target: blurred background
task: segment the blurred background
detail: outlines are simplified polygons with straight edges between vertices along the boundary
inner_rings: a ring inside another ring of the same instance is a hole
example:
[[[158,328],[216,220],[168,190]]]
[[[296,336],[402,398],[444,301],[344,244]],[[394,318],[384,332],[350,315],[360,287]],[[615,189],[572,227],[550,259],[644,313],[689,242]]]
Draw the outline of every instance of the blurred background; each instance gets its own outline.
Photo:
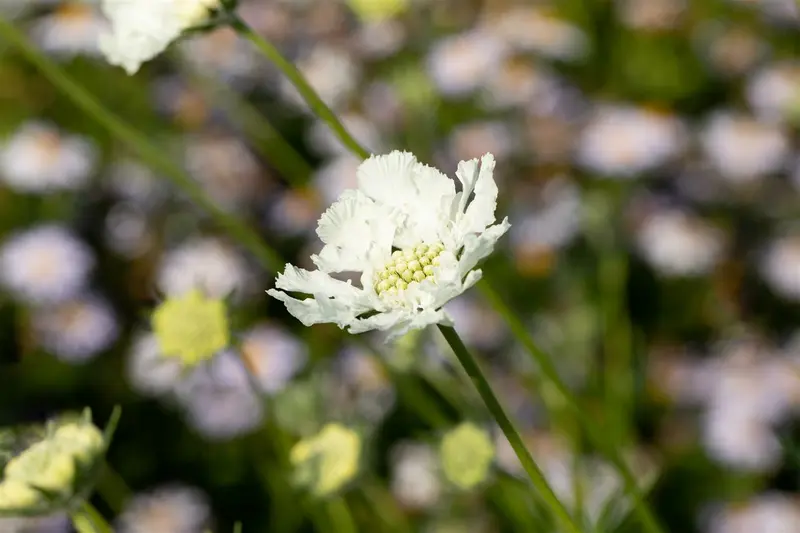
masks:
[[[494,152],[501,195],[498,216],[508,215],[513,226],[484,268],[502,295],[553,359],[589,414],[632,456],[649,488],[649,500],[667,531],[682,533],[800,533],[800,198],[800,10],[794,0],[240,0],[240,16],[291,58],[360,142],[375,154],[403,148],[452,176],[458,161]],[[94,502],[121,533],[227,533],[239,519],[246,532],[339,531],[314,525],[315,502],[301,505],[278,458],[274,426],[293,438],[312,435],[330,420],[358,427],[366,437],[362,471],[343,493],[358,531],[483,532],[557,531],[527,492],[514,456],[435,330],[410,336],[376,356],[353,337],[338,335],[335,326],[304,327],[264,293],[274,278],[183,195],[50,84],[10,43],[0,44],[0,424],[30,422],[89,405],[101,426],[118,403],[122,419]],[[3,0],[0,12],[93,94],[182,165],[222,209],[244,218],[284,259],[308,268],[319,245],[314,231],[319,214],[354,182],[358,162],[308,110],[277,70],[227,27],[188,36],[132,78],[104,63],[94,43],[105,23],[96,4],[54,0]],[[459,331],[493,377],[492,381],[559,495],[584,516],[588,531],[641,531],[614,471],[596,453],[497,314],[475,290],[448,304]],[[235,344],[207,365],[190,373],[160,358],[148,315],[163,298],[184,293],[200,282],[215,297],[228,297]],[[476,487],[461,487],[437,444],[443,432],[468,419],[492,435],[496,456]],[[64,516],[39,520],[0,519],[1,532],[70,532]],[[249,367],[267,401],[255,393],[246,372]]]

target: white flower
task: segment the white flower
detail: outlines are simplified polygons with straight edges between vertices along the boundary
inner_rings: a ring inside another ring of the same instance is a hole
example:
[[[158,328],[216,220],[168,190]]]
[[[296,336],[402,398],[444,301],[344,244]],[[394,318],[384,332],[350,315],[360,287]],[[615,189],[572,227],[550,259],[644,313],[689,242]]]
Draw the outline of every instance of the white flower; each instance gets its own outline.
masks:
[[[767,283],[775,293],[786,299],[794,301],[800,301],[800,235],[788,235],[777,238],[770,243],[764,255],[760,265],[762,275]]]
[[[32,318],[33,326],[38,342],[46,349],[62,360],[73,363],[80,363],[88,360],[110,346],[116,339],[119,333],[119,326],[116,316],[111,307],[106,301],[94,296],[84,296],[55,305],[44,307],[35,311]]]
[[[650,171],[668,161],[680,152],[683,147],[682,139],[685,132],[683,124],[675,117],[661,114],[638,108],[618,105],[604,105],[597,110],[595,116],[582,133],[577,150],[578,161],[584,166],[596,172],[614,177],[633,177],[640,173]]]
[[[793,494],[774,492],[767,492],[753,498],[744,504],[737,502],[712,510],[707,531],[711,533],[800,533],[800,504]]]
[[[162,487],[148,493],[135,495],[128,504],[120,517],[118,527],[114,529],[120,533],[197,533],[206,529],[210,516],[210,508],[205,494],[194,488],[176,485]]]
[[[111,31],[99,36],[99,48],[110,63],[124,68],[129,75],[137,72],[143,62],[150,60],[162,52],[186,30],[201,23],[207,19],[211,10],[220,6],[220,0],[138,0],[134,1],[102,0],[102,11],[111,23]]]
[[[36,41],[44,50],[63,57],[71,57],[78,54],[85,54],[94,56],[99,53],[97,42],[99,35],[107,28],[106,23],[93,6],[75,1],[70,1],[62,4],[52,13],[38,20],[32,29],[32,34]]]
[[[752,76],[747,85],[746,93],[749,104],[759,118],[766,121],[781,122],[787,119],[794,108],[800,104],[800,62],[790,62],[786,61],[769,65]]]
[[[480,160],[461,161],[456,174],[463,189],[457,193],[454,182],[437,170],[419,163],[411,153],[395,151],[388,155],[370,157],[358,169],[358,189],[346,191],[320,218],[317,233],[325,245],[319,254],[311,258],[319,270],[307,271],[288,264],[269,294],[285,303],[288,310],[305,325],[330,322],[355,334],[375,329],[388,332],[391,339],[431,324],[453,324],[441,307],[476,283],[482,272],[473,268],[491,253],[496,242],[511,227],[507,220],[494,225],[498,190],[493,177],[494,157],[488,153]],[[330,273],[360,272],[361,287],[333,278]],[[300,300],[288,295],[289,291],[310,294],[314,297]]]
[[[160,264],[157,280],[159,289],[169,296],[179,296],[194,289],[201,289],[208,297],[223,298],[234,292],[244,292],[249,286],[249,269],[244,259],[232,249],[223,243],[213,238],[197,238],[188,241],[165,255]]]
[[[720,230],[697,217],[683,211],[666,209],[655,212],[646,218],[636,235],[637,245],[643,258],[660,273],[667,276],[696,276],[708,273],[721,259],[725,246],[724,234]]]
[[[790,149],[789,142],[784,132],[773,124],[758,121],[745,115],[726,111],[714,114],[707,123],[701,133],[701,143],[707,157],[722,177],[734,184],[749,183],[763,176],[780,170],[784,165]]]
[[[395,498],[405,507],[416,509],[430,508],[436,505],[440,498],[442,491],[442,484],[439,476],[438,459],[434,450],[429,446],[425,444],[409,442],[404,442],[395,446],[391,453],[392,472],[391,479],[391,490]]]
[[[4,145],[0,151],[0,177],[11,188],[19,192],[32,193],[42,193],[53,190],[75,190],[85,185],[94,168],[98,156],[96,148],[89,140],[79,136],[63,134],[50,124],[37,122],[29,122],[22,125]]]
[[[77,294],[86,284],[89,273],[94,265],[95,260],[90,248],[64,227],[53,225],[44,225],[23,232],[9,238],[0,249],[0,283],[15,296],[21,300],[34,303],[50,303],[67,299]]]
[[[586,55],[589,47],[588,39],[583,31],[568,22],[557,18],[536,7],[519,7],[506,10],[496,22],[495,33],[500,36],[511,46],[516,49],[535,52],[549,59],[563,60],[567,61],[578,59]]]
[[[495,36],[480,30],[474,30],[469,32],[445,37],[435,43],[427,59],[427,70],[435,86],[446,96],[464,96],[480,87],[491,77],[501,64],[507,53],[505,45]]]

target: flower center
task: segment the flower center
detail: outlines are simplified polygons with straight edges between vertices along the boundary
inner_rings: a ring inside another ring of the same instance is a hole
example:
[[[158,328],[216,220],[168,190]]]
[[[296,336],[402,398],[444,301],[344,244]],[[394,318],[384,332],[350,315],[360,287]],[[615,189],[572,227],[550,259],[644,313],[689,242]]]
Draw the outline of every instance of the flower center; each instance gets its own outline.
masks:
[[[434,281],[434,267],[439,265],[439,256],[445,248],[440,242],[432,244],[421,244],[402,250],[394,251],[390,260],[383,269],[375,273],[375,280],[374,285],[376,293],[380,296],[395,295],[405,290],[411,286],[427,279]]]

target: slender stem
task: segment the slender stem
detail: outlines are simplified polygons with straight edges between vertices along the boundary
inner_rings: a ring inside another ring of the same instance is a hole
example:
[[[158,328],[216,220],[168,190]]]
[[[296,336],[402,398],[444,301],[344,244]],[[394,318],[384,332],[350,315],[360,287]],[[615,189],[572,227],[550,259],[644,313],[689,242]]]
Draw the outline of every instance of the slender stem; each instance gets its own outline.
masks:
[[[112,533],[112,528],[98,511],[94,508],[90,502],[84,501],[79,508],[70,512],[70,518],[75,528],[78,533]]]
[[[445,338],[474,384],[485,404],[505,435],[533,484],[538,491],[543,501],[548,505],[555,516],[563,525],[566,531],[577,533],[581,532],[579,525],[575,522],[566,508],[556,495],[545,478],[543,473],[534,460],[525,446],[519,434],[495,395],[477,361],[463,343],[461,339],[453,328],[439,325],[439,329]]]
[[[289,61],[285,58],[273,44],[263,38],[234,13],[230,13],[230,26],[243,37],[252,43],[264,56],[276,65],[295,87],[313,112],[326,123],[345,146],[360,158],[365,159],[369,157],[369,152],[363,148],[347,130],[336,115],[318,95],[306,80],[302,73]]]
[[[549,356],[539,348],[530,336],[525,326],[503,301],[492,286],[485,279],[477,284],[484,296],[508,324],[512,333],[524,346],[545,376],[562,396],[567,405],[572,409],[594,443],[603,452],[622,475],[628,492],[633,498],[636,513],[645,529],[651,533],[664,533],[653,514],[644,501],[644,497],[637,483],[636,478],[612,442],[608,441],[605,432],[591,418],[586,415],[577,401],[559,375]]]
[[[0,16],[0,37],[14,45],[49,81],[66,95],[80,108],[127,145],[155,170],[162,174],[185,193],[192,201],[201,207],[223,228],[250,250],[263,266],[272,271],[279,271],[283,266],[283,262],[278,254],[264,243],[257,233],[236,217],[222,210],[186,172],[140,133],[109,110],[62,69],[47,57],[38,51],[34,45],[8,21]]]

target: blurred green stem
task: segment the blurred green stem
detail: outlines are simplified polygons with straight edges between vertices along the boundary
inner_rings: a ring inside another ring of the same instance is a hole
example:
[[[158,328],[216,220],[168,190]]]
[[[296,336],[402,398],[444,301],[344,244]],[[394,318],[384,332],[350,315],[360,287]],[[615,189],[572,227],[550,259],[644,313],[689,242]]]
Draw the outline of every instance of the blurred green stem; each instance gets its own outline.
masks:
[[[576,533],[581,533],[581,529],[551,488],[540,469],[530,454],[516,429],[499,402],[474,356],[469,352],[459,336],[453,328],[439,325],[439,329],[445,338],[474,384],[485,404],[505,435],[534,486],[538,491],[542,499],[563,526],[565,531]]]
[[[570,391],[559,375],[549,356],[533,341],[523,323],[509,308],[491,285],[485,279],[477,284],[484,296],[507,323],[512,333],[516,338],[525,347],[544,376],[549,380],[578,418],[592,441],[609,459],[623,476],[628,493],[632,496],[637,514],[642,524],[649,533],[664,533],[660,526],[645,502],[635,476],[617,449],[616,445],[608,439],[605,430],[597,425],[583,410],[577,400]]]
[[[235,13],[231,13],[230,24],[232,28],[244,38],[251,42],[264,56],[277,66],[295,87],[313,112],[327,124],[343,144],[347,148],[362,159],[366,159],[371,155],[364,149],[347,130],[337,116],[323,101],[306,80],[303,75],[291,62],[287,60],[273,44],[260,36],[240,18]]]
[[[70,511],[70,518],[75,528],[78,533],[113,533],[112,528],[98,511],[94,508],[90,502],[86,501],[81,504],[80,508]]]
[[[49,81],[66,95],[79,107],[127,145],[155,170],[162,174],[187,195],[192,201],[206,210],[219,226],[225,229],[252,253],[264,267],[271,271],[279,271],[284,265],[279,255],[262,241],[259,235],[236,217],[221,209],[185,171],[154,145],[144,136],[114,114],[76,82],[61,68],[38,50],[12,23],[0,16],[0,37],[14,45]]]
[[[302,187],[308,182],[313,169],[296,150],[255,106],[225,84],[210,76],[203,73],[179,60],[176,62],[184,72],[200,89],[207,98],[222,107],[241,127],[244,132],[252,142],[253,146],[281,175],[291,187]]]
[[[328,517],[330,521],[330,531],[333,533],[357,533],[358,529],[351,513],[348,505],[343,496],[329,500],[325,505]]]

